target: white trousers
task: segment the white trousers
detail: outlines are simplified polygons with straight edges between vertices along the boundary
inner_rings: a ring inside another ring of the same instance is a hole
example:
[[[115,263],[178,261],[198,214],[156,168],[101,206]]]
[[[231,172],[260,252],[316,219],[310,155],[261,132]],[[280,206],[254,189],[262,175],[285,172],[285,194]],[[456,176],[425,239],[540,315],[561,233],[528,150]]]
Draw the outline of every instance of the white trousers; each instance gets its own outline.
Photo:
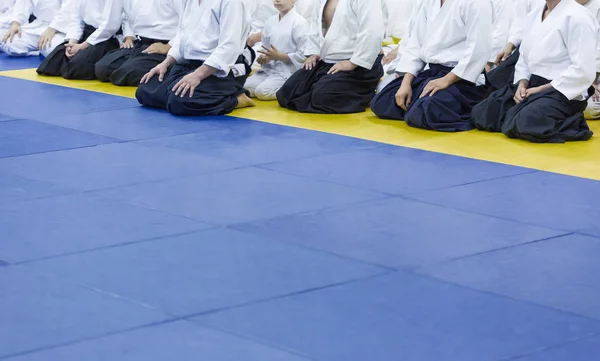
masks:
[[[277,91],[283,86],[287,79],[288,78],[278,74],[270,75],[262,71],[258,71],[247,79],[245,85],[245,89],[249,92],[251,97],[255,97],[260,100],[275,100]]]
[[[45,57],[49,55],[55,48],[64,42],[65,38],[65,34],[61,33],[57,33],[52,40],[50,45],[41,51],[38,48],[38,44],[41,32],[39,28],[30,28],[27,26],[23,26],[21,36],[15,35],[12,41],[8,41],[5,43],[0,43],[0,49],[8,55],[17,57],[28,56],[34,56],[41,55]],[[10,28],[1,27],[0,30],[2,36],[8,32]],[[46,30],[43,28],[42,32]]]
[[[600,119],[600,102],[594,102],[591,98],[590,100],[589,98],[587,107],[584,113],[585,119],[590,120],[595,120]]]

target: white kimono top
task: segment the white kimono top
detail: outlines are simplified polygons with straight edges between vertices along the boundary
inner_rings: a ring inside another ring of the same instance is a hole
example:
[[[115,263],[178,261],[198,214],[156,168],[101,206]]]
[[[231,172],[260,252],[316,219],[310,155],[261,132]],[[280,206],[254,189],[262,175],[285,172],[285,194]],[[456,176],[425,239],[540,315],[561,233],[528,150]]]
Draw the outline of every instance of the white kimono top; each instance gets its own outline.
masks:
[[[590,0],[586,5],[585,3],[585,8],[588,9],[595,18],[600,22],[600,0]],[[600,33],[598,39],[598,44],[596,56],[596,72],[600,74]]]
[[[280,20],[278,14],[268,19],[262,33],[262,45],[268,49],[273,45],[280,51],[286,53],[289,57],[292,63],[285,63],[281,61],[270,61],[269,63],[262,65],[261,70],[270,75],[277,74],[288,77],[296,71],[301,69],[306,58],[304,54],[308,38],[309,26],[308,22],[293,8]]]
[[[385,24],[385,37],[394,37],[402,39],[405,35],[405,30],[411,18],[412,12],[416,2],[420,0],[383,0],[383,8]]]
[[[124,10],[123,33],[124,37],[141,37],[159,40],[170,40],[174,38],[177,32],[180,14],[182,14],[185,0],[123,0]]]
[[[327,0],[320,0],[319,6],[315,7],[310,25],[311,29],[307,48],[305,52],[305,56],[320,55],[321,59],[328,63],[336,63],[343,60],[350,60],[353,64],[367,69],[371,69],[381,50],[381,46],[384,34],[382,0],[339,0],[331,25],[325,36],[323,32],[323,13]]]
[[[17,22],[21,24],[22,28],[32,34],[41,35],[48,27],[60,10],[61,4],[61,0],[17,0],[13,9],[10,22]],[[29,24],[29,19],[32,14],[36,16],[36,20]],[[67,27],[67,23],[63,23],[61,27],[63,30]]]
[[[512,0],[513,2],[512,6],[513,10],[511,25],[508,42],[512,43],[516,48],[520,45],[524,36],[525,30],[527,27],[527,17],[530,12],[537,7],[545,5],[545,0]]]
[[[409,73],[416,76],[425,69],[426,64],[437,64],[453,68],[452,72],[460,78],[475,83],[477,79],[482,73],[491,53],[492,35],[492,6],[490,1],[472,0],[447,0],[442,7],[439,0],[423,0],[413,18],[414,24],[409,36],[402,50],[402,55],[396,71],[400,73]]]
[[[85,23],[98,29],[89,36],[86,40],[91,46],[108,40],[114,36],[120,28],[122,23],[122,18],[123,4],[122,0],[67,0],[60,11],[60,17],[68,19],[70,24],[66,32],[66,38],[79,40],[83,33]]]
[[[217,69],[214,75],[220,77],[226,77],[244,49],[250,31],[251,13],[247,7],[248,3],[243,0],[202,0],[199,4],[198,0],[187,0],[177,34],[172,42],[172,47],[168,54],[178,62],[186,60],[202,60],[206,65]]]
[[[581,100],[587,98],[587,90],[595,80],[598,22],[587,9],[572,0],[561,0],[559,4],[553,9],[543,22],[542,17],[546,5],[539,7],[530,13],[528,17],[528,27],[520,49],[521,54],[515,69],[515,84],[524,79],[529,80],[533,74],[551,80],[552,86],[570,100],[576,99]]]

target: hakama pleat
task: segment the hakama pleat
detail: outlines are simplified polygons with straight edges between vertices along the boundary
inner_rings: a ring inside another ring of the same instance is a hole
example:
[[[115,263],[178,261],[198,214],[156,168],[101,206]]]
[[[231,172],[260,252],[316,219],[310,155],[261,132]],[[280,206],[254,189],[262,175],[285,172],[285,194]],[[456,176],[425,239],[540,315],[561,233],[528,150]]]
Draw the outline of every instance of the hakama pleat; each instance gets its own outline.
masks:
[[[553,88],[531,95],[518,105],[513,99],[518,85],[508,85],[493,93],[484,101],[474,108],[472,121],[478,129],[493,131],[500,131],[510,138],[517,138],[539,143],[563,143],[567,141],[580,141],[589,140],[594,133],[589,129],[583,113],[587,105],[586,101],[569,100],[561,93]],[[533,75],[530,81],[530,87],[535,87],[550,83],[550,81],[541,77]]]
[[[403,76],[394,80],[380,92],[376,96],[371,103],[371,108],[377,116],[384,119],[403,120],[410,126],[424,129],[448,132],[453,132],[471,130],[473,126],[470,121],[472,108],[485,97],[485,87],[478,87],[473,83],[462,80],[431,96],[419,98],[425,87],[430,81],[441,78],[448,74],[453,69],[437,64],[429,64],[429,69],[423,71],[412,81],[412,101],[406,112],[396,104],[395,96],[401,85]]]
[[[335,65],[319,61],[312,70],[301,69],[293,74],[285,83],[277,93],[277,99],[281,107],[305,113],[338,114],[359,113],[365,111],[375,94],[375,90],[383,74],[381,60],[382,56],[379,56],[371,69],[358,67],[353,71],[341,71],[335,74],[326,74]]]
[[[152,43],[165,41],[153,40],[148,39],[148,41],[137,40],[134,45],[134,48],[128,49],[119,49],[111,51],[95,64],[95,69],[96,77],[101,81],[106,82],[110,82],[118,86],[138,86],[142,77],[152,69],[166,59],[166,55],[160,54],[149,54],[143,53]]]
[[[117,39],[114,37],[106,41],[93,45],[86,49],[80,51],[73,57],[69,59],[65,54],[66,44],[59,45],[50,53],[37,69],[37,73],[41,75],[54,76],[61,76],[67,79],[88,80],[92,80],[96,79],[95,70],[95,64],[109,52],[119,48],[119,44]],[[84,42],[96,29],[92,26],[86,25],[82,36],[78,43]]]
[[[518,48],[503,62],[489,72],[485,74],[486,84],[489,88],[490,92],[503,88],[507,85],[511,85],[514,81],[515,67],[520,55]]]
[[[236,78],[231,71],[226,77],[211,76],[203,80],[190,98],[189,94],[184,97],[176,96],[172,89],[183,77],[193,72],[202,65],[203,61],[188,61],[184,63],[176,64],[170,68],[163,81],[159,83],[157,75],[148,82],[139,86],[136,93],[136,97],[140,104],[154,108],[165,109],[174,115],[189,116],[218,115],[227,114],[234,110],[238,103],[237,97],[245,92],[243,86],[244,81]]]

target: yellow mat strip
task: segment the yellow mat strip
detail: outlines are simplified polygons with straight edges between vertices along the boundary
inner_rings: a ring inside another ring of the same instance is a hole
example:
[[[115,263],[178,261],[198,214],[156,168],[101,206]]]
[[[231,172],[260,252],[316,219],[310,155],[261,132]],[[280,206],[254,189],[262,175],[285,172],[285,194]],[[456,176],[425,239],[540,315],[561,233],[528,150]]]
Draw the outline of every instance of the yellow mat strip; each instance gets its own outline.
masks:
[[[589,122],[590,126],[598,136],[587,142],[575,142],[563,144],[535,144],[524,141],[507,139],[503,134],[474,131],[459,133],[441,133],[410,128],[403,122],[380,120],[369,111],[365,113],[348,115],[329,115],[301,114],[280,108],[276,102],[259,102],[257,107],[237,110],[230,115],[259,121],[313,130],[424,150],[547,171],[593,179],[600,180],[600,128],[600,122]],[[71,81],[60,78],[38,76],[33,69],[0,72],[0,76],[4,76],[114,95],[133,98],[135,93],[135,88],[123,88],[95,81]]]

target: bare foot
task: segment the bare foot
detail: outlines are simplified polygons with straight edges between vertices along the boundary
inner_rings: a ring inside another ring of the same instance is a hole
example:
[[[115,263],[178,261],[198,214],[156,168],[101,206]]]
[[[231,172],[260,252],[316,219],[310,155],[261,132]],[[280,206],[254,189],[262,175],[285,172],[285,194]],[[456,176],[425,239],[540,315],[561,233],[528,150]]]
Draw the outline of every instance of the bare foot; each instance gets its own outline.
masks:
[[[238,101],[238,106],[237,104],[236,109],[238,109],[248,107],[255,107],[256,105],[256,103],[244,93],[237,97]]]

